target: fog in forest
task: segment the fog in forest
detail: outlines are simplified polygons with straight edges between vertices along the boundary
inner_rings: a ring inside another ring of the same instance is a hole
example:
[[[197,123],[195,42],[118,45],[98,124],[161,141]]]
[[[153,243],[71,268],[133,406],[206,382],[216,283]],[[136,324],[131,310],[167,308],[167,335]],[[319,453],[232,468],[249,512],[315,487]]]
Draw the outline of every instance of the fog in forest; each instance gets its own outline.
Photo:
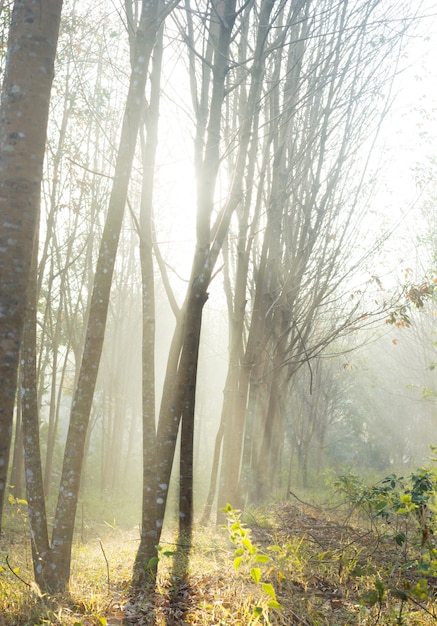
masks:
[[[379,475],[411,468],[428,458],[435,431],[435,398],[433,302],[429,300],[423,309],[410,311],[411,328],[387,323],[390,313],[378,316],[378,320],[336,339],[300,369],[280,392],[283,415],[283,437],[271,495],[287,499],[287,492],[305,488],[322,489],[333,474],[350,468]],[[403,289],[433,276],[435,231],[433,167],[435,47],[419,29],[404,46],[390,96],[393,102],[372,148],[365,219],[357,221],[352,254],[358,260],[372,248],[371,254],[341,287],[349,297],[364,290],[371,307]],[[84,513],[96,505],[104,509],[109,522],[137,524],[141,505],[141,277],[136,223],[126,211],[112,289],[107,329],[92,412],[85,469],[82,482]],[[62,61],[72,85],[71,94],[63,92],[64,71],[57,72],[49,140],[57,141],[66,104],[80,120],[79,129],[71,123],[68,149],[60,159],[74,184],[58,193],[62,204],[57,218],[60,240],[73,236],[88,236],[87,201],[103,205],[108,182],[98,174],[108,157],[104,148],[94,153],[97,137],[90,134],[86,148],[83,141],[91,120],[86,115],[90,86],[99,80],[92,105],[97,125],[112,123],[101,142],[111,144],[107,134],[117,132],[118,107],[114,103],[127,50],[123,31],[117,32],[117,15],[102,13],[107,23],[101,39],[87,45],[77,43],[73,58]],[[161,139],[157,152],[154,230],[178,306],[183,303],[195,242],[195,176],[193,172],[193,120],[188,107],[190,96],[186,76],[186,60],[178,57],[179,44],[167,51],[160,118]],[[219,262],[204,311],[196,392],[194,455],[195,510],[201,516],[209,486],[215,442],[220,423],[229,354],[229,327],[223,262]],[[52,481],[57,484],[77,364],[73,351],[60,346],[58,371],[55,377],[48,352],[41,382],[41,432],[49,428],[53,379],[64,393],[58,395],[59,416]],[[176,323],[158,270],[155,266],[156,292],[156,411],[159,407],[171,339]],[[225,171],[218,183],[218,196],[226,197],[230,181]],[[169,514],[177,518],[177,468]],[[60,58],[67,56],[69,41],[76,33],[65,33],[61,42]],[[75,6],[77,29],[81,27],[85,3]],[[55,316],[61,286],[54,284],[52,299]],[[105,50],[108,40],[116,51],[109,66]],[[100,76],[89,58],[100,53]],[[132,206],[139,203],[134,171]],[[256,490],[244,499],[256,505],[259,497]],[[46,203],[49,212],[50,178],[46,179]],[[54,323],[41,313],[40,328]],[[91,168],[81,167],[86,152]],[[231,239],[236,239],[236,224],[231,223]],[[99,231],[102,218],[97,218],[92,229]],[[82,268],[74,258],[72,267]],[[85,290],[79,283],[72,290]],[[257,410],[266,414],[265,404]]]
[[[138,530],[142,540],[136,562],[151,563],[163,527],[179,524],[188,533],[193,523],[221,521],[221,507],[255,508],[275,500],[323,501],[336,476],[351,472],[376,480],[393,473],[406,474],[428,460],[437,441],[436,263],[437,223],[436,149],[437,63],[435,7],[432,2],[260,2],[92,2],[77,0],[63,4],[49,105],[37,237],[29,272],[23,336],[18,357],[10,452],[3,452],[9,471],[4,491],[35,506],[34,524],[44,517],[55,538],[51,550],[79,535],[85,540],[94,524]],[[8,78],[5,52],[12,7],[1,2],[2,64]],[[64,589],[68,573],[58,585],[52,581],[48,589]],[[31,482],[40,473],[39,488]]]

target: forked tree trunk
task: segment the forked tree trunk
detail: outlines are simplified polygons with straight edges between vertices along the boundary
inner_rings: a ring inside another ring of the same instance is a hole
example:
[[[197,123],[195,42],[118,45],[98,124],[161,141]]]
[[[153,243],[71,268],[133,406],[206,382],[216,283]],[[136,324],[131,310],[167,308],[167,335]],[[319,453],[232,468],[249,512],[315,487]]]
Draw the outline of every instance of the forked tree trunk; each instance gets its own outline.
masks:
[[[197,239],[188,289],[184,304],[178,316],[168,358],[157,431],[156,488],[156,516],[143,516],[142,540],[136,562],[134,581],[140,583],[144,577],[144,556],[153,553],[153,541],[155,546],[159,544],[168,494],[168,489],[176,448],[176,443],[181,422],[183,420],[180,477],[180,529],[182,533],[191,528],[193,509],[192,494],[194,413],[198,358],[203,307],[208,297],[207,291],[213,271],[232,213],[229,207],[223,212],[214,247],[211,240],[211,218],[214,206],[214,190],[220,161],[219,150],[221,131],[221,120],[231,36],[235,19],[235,0],[219,0],[214,7],[211,29],[217,37],[213,63],[213,81],[206,141],[204,151],[199,147],[204,142],[198,138],[196,160],[198,171],[197,226]],[[200,107],[205,113],[206,101]]]
[[[144,0],[141,19],[137,32],[133,67],[123,122],[111,196],[96,269],[83,357],[72,405],[57,506],[51,545],[47,547],[47,529],[43,515],[30,518],[34,540],[33,549],[35,575],[43,592],[55,593],[65,590],[69,582],[72,542],[88,427],[93,397],[101,355],[115,259],[127,195],[128,186],[142,109],[149,60],[154,44],[159,24],[158,20],[160,0],[149,1]],[[28,453],[27,471],[32,484],[28,484],[28,493],[34,493],[33,500],[44,503],[42,480],[32,483],[33,476],[39,476],[40,457],[36,439],[38,424],[37,413],[33,412],[27,423],[28,432],[34,434]]]
[[[134,57],[115,168],[113,185],[95,273],[85,345],[77,385],[73,399],[64,457],[60,488],[53,530],[51,560],[53,569],[57,572],[56,587],[49,591],[63,591],[68,584],[70,574],[71,552],[74,528],[87,432],[103,344],[112,279],[131,171],[142,110],[149,63],[159,27],[159,12],[160,0],[143,0],[140,22],[136,32]]]
[[[216,4],[213,16],[213,27],[218,26],[216,47],[213,62],[213,80],[206,141],[204,153],[196,153],[198,184],[197,211],[197,240],[189,284],[181,318],[177,323],[173,343],[172,365],[167,371],[158,429],[158,487],[157,496],[158,508],[157,525],[162,528],[166,501],[180,423],[184,421],[181,453],[179,518],[181,522],[181,532],[191,528],[193,511],[192,504],[193,442],[195,398],[199,347],[203,307],[208,297],[207,292],[215,264],[233,211],[231,203],[219,224],[223,231],[218,234],[214,242],[211,241],[211,221],[214,205],[214,193],[220,161],[219,149],[220,145],[222,108],[225,95],[225,82],[228,69],[229,49],[235,18],[235,0],[220,0]]]

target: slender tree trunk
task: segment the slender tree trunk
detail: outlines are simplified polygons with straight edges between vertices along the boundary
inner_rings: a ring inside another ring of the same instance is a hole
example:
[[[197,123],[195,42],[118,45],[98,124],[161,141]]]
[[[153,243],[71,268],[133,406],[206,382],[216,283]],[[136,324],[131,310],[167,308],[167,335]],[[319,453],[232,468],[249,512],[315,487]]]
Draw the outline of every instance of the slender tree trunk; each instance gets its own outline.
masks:
[[[180,530],[182,534],[191,532],[193,520],[193,470],[194,450],[193,446],[194,432],[194,418],[200,338],[203,308],[208,296],[205,290],[193,291],[193,299],[187,308],[186,329],[185,334],[186,338],[181,360],[182,371],[186,375],[181,377],[179,384],[183,386],[183,393],[182,412],[180,470],[179,517]],[[185,360],[187,365],[182,366]]]
[[[9,34],[7,57],[0,108],[0,212],[2,216],[0,223],[0,312],[1,324],[0,349],[0,529],[4,502],[12,429],[19,353],[22,334],[33,247],[36,243],[35,235],[39,218],[40,192],[51,87],[54,73],[54,63],[59,30],[62,0],[15,0]]]
[[[90,307],[87,332],[82,361],[72,405],[59,493],[52,538],[52,565],[57,574],[56,585],[48,591],[63,591],[68,584],[70,573],[71,551],[87,431],[102,349],[113,273],[134,153],[141,115],[149,62],[159,26],[159,12],[160,0],[143,0],[140,23],[136,33],[135,54],[115,167],[114,180],[98,258]]]
[[[57,411],[58,357],[59,339],[62,310],[63,308],[63,298],[61,296],[54,329],[53,328],[52,339],[53,343],[52,348],[51,379],[49,409],[46,455],[44,473],[44,484],[46,497],[49,498],[51,487],[52,466],[57,427]]]
[[[151,78],[151,89],[150,104],[146,114],[147,141],[141,136],[143,167],[140,224],[139,223],[141,272],[142,280],[142,309],[143,323],[142,346],[142,415],[143,437],[143,484],[141,538],[134,565],[133,579],[136,585],[145,578],[147,565],[156,554],[157,546],[159,542],[156,521],[157,466],[155,396],[155,298],[154,289],[152,217],[153,195],[153,186],[155,170],[155,160],[158,141],[158,128],[162,57],[163,29],[161,28],[154,51]],[[150,574],[157,569],[150,568]]]
[[[229,501],[234,506],[241,506],[240,476],[241,458],[243,452],[244,432],[246,413],[246,407],[249,390],[251,371],[255,363],[255,359],[259,351],[259,341],[263,334],[266,314],[263,298],[268,242],[266,237],[263,243],[263,247],[256,286],[256,292],[250,329],[242,365],[239,369],[237,391],[234,397],[230,420],[226,422],[223,446],[223,455],[218,500],[218,511]]]
[[[43,480],[40,449],[38,399],[37,390],[36,351],[36,319],[37,297],[37,250],[35,247],[32,268],[32,275],[28,293],[29,297],[27,307],[21,353],[22,369],[22,420],[23,430],[26,486],[29,520],[32,531],[31,536],[32,557],[35,580],[41,589],[52,588],[55,583],[54,577],[56,573],[50,566],[50,554]]]
[[[198,169],[197,228],[197,240],[188,290],[181,317],[177,324],[173,340],[171,357],[172,367],[167,370],[158,428],[158,490],[157,494],[158,508],[158,529],[162,526],[177,437],[181,419],[185,420],[184,443],[188,444],[186,450],[182,450],[184,476],[181,480],[188,492],[192,491],[192,432],[194,428],[195,389],[197,376],[197,364],[203,307],[208,297],[207,291],[214,266],[228,228],[231,216],[238,201],[234,192],[222,214],[215,232],[215,241],[211,241],[211,218],[214,206],[214,193],[220,161],[220,146],[222,107],[225,94],[225,81],[228,68],[229,49],[235,18],[235,0],[221,0],[216,3],[214,17],[218,24],[217,46],[214,53],[213,68],[213,81],[206,143],[203,158],[196,153],[196,162]],[[192,496],[187,492],[187,498],[181,493],[180,503],[184,510],[180,511],[181,531],[192,524]]]
[[[25,485],[24,472],[24,461],[23,438],[23,434],[21,414],[21,394],[17,394],[15,430],[15,434],[13,455],[10,479],[10,483],[13,495],[17,498],[24,498]]]
[[[213,460],[211,470],[210,484],[204,509],[201,520],[201,524],[205,525],[209,522],[216,493],[217,483],[219,475],[220,463],[220,458],[223,440],[224,428],[224,422],[222,418],[216,435],[214,449]]]

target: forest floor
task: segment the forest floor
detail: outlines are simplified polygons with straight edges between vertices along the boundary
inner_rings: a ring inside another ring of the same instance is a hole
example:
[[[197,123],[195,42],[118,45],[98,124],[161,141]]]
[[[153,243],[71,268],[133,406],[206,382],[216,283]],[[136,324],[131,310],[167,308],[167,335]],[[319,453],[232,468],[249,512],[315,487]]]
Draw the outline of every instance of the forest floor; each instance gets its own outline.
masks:
[[[100,536],[75,546],[70,594],[63,598],[42,597],[31,583],[31,561],[29,545],[24,541],[25,528],[7,527],[0,543],[0,626],[30,626],[46,624],[68,626],[168,626],[188,624],[225,626],[259,624],[286,625],[346,625],[433,624],[437,623],[437,606],[434,596],[437,578],[428,573],[425,578],[417,566],[424,552],[413,541],[398,545],[393,539],[393,530],[363,523],[343,509],[329,511],[295,502],[282,501],[240,517],[234,515],[226,528],[212,527],[195,531],[189,560],[185,547],[173,544],[169,535],[161,554],[157,584],[153,592],[146,589],[132,593],[129,586],[132,565],[138,540],[138,530],[130,532],[105,524],[100,529]]]

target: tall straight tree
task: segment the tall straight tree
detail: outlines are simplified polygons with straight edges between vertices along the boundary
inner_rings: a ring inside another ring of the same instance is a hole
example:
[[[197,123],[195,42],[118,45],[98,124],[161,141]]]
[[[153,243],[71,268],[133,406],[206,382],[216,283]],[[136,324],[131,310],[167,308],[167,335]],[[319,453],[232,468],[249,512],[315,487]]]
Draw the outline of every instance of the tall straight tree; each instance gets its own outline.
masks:
[[[368,204],[367,192],[362,184],[372,144],[368,137],[377,134],[388,107],[391,86],[408,21],[401,22],[397,29],[391,30],[392,14],[377,1],[355,4],[353,11],[347,4],[337,7],[319,5],[312,31],[321,33],[316,46],[306,41],[301,52],[300,72],[286,71],[290,79],[278,94],[285,117],[272,145],[273,163],[268,209],[267,244],[263,282],[256,285],[260,293],[258,311],[262,311],[266,366],[262,378],[266,409],[258,414],[257,423],[246,429],[243,469],[251,479],[253,497],[263,497],[275,488],[284,430],[284,400],[299,368],[317,355],[337,336],[362,323],[358,299],[349,297],[349,281],[355,267],[363,266],[349,255],[356,245],[359,226]],[[296,67],[296,59],[286,59],[286,69]],[[271,105],[276,114],[276,101]],[[381,95],[375,102],[374,93]]]
[[[34,570],[36,580],[42,590],[53,593],[65,590],[69,581],[73,535],[88,426],[103,344],[112,279],[137,138],[142,112],[150,58],[161,22],[163,3],[159,0],[143,0],[138,25],[136,29],[131,73],[114,172],[112,189],[95,272],[89,312],[85,344],[71,408],[58,500],[55,515],[52,538],[49,545],[44,525],[40,523],[32,528],[35,547]],[[44,515],[43,509],[31,513],[30,518],[40,520]],[[32,478],[38,475],[38,467],[33,463],[28,474]],[[42,502],[42,498],[35,498],[35,502]],[[29,453],[29,461],[35,458]]]
[[[143,520],[142,547],[137,557],[135,577],[138,582],[144,576],[146,563],[140,561],[146,554],[150,556],[152,549],[147,550],[144,545],[147,540],[158,543],[163,523],[170,479],[179,431],[181,435],[179,506],[180,531],[189,534],[193,518],[193,442],[196,387],[203,308],[208,298],[208,292],[215,265],[227,233],[231,219],[242,198],[248,150],[261,92],[262,79],[268,53],[266,48],[267,34],[271,27],[271,15],[276,3],[270,0],[264,0],[256,7],[251,3],[238,8],[235,0],[216,0],[205,10],[194,9],[187,0],[183,31],[190,63],[189,79],[195,120],[194,164],[197,182],[196,243],[191,268],[191,274],[184,302],[178,315],[168,359],[158,423],[157,440],[157,452],[156,519]],[[235,166],[227,196],[220,205],[217,201],[216,190],[222,159],[221,150],[225,150],[223,121],[228,92],[228,75],[232,66],[232,79],[237,83],[241,78],[238,64],[236,74],[232,47],[233,37],[238,36],[242,46],[247,46],[245,37],[247,13],[255,12],[255,52],[246,69],[250,86],[247,98],[247,113],[237,133]]]
[[[16,0],[14,4],[8,42],[7,59],[3,84],[0,110],[0,353],[0,525],[4,504],[17,382],[17,372],[32,255],[39,216],[41,182],[42,176],[50,98],[62,6],[62,0]]]
[[[155,399],[155,299],[153,261],[153,190],[156,153],[158,142],[158,125],[161,90],[161,75],[163,51],[163,28],[161,28],[153,54],[153,62],[150,80],[150,96],[145,118],[145,124],[147,131],[147,140],[141,132],[141,149],[143,169],[142,177],[140,222],[136,224],[140,240],[140,253],[142,296],[142,413],[143,447],[143,484],[141,538],[134,565],[134,577],[136,581],[141,581],[145,570],[143,566],[156,556],[156,547],[159,542],[156,520],[156,505],[157,473]]]
[[[230,353],[221,424],[218,432],[212,483],[206,510],[207,515],[215,496],[221,448],[219,508],[229,501],[241,507],[248,489],[263,486],[263,494],[271,494],[283,437],[283,399],[296,371],[338,335],[360,323],[355,301],[341,295],[353,271],[352,251],[369,195],[364,185],[369,149],[385,115],[397,59],[409,20],[398,20],[398,11],[378,1],[346,3],[306,2],[278,4],[265,46],[271,53],[260,100],[257,125],[253,127],[250,147],[257,152],[246,168],[245,190],[229,235],[229,252],[225,256],[225,284],[229,311]],[[227,118],[227,138],[236,136],[247,117],[246,82],[248,61],[254,56],[253,27],[248,40],[248,59],[240,46],[241,79],[233,82],[229,72]],[[235,155],[228,148],[229,172],[235,172]]]

